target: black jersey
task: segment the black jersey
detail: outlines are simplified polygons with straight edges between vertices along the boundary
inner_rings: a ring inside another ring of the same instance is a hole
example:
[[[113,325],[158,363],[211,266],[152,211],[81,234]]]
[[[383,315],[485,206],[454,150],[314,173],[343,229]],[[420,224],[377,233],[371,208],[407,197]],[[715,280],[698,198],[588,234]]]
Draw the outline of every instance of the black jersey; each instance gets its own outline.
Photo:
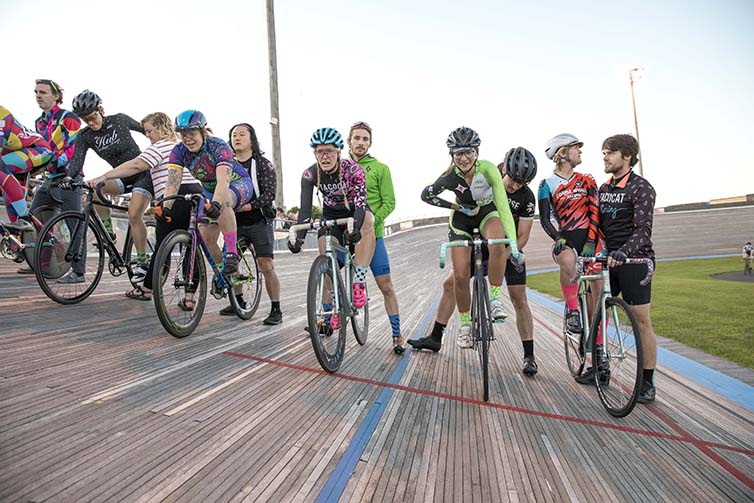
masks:
[[[632,171],[617,181],[612,178],[601,186],[598,193],[600,227],[605,237],[608,253],[619,249],[631,257],[654,257],[651,240],[654,208],[656,195],[654,189],[649,182]]]
[[[68,169],[72,178],[81,172],[86,154],[89,149],[94,150],[96,154],[108,163],[113,168],[140,155],[141,150],[129,132],[134,131],[144,134],[144,129],[141,124],[125,114],[117,114],[103,117],[102,127],[97,132],[88,127],[82,130],[75,141],[75,150]]]
[[[532,219],[535,214],[536,201],[532,190],[526,185],[524,185],[514,192],[507,192],[508,201],[517,231],[518,231],[518,224],[520,219]]]

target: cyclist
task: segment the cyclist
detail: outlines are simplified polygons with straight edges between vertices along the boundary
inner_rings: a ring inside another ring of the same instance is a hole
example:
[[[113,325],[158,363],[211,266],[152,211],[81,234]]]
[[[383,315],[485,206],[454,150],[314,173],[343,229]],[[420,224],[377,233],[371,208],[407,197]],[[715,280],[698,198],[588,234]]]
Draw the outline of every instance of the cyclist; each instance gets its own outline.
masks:
[[[35,83],[35,96],[37,104],[42,110],[42,114],[35,120],[35,130],[47,140],[56,157],[56,163],[47,174],[42,185],[35,190],[31,205],[32,212],[41,207],[57,204],[50,194],[53,182],[60,179],[66,175],[69,162],[73,155],[75,141],[81,128],[81,121],[75,114],[60,107],[63,101],[63,89],[54,81],[47,79],[37,79]],[[61,201],[60,206],[63,211],[81,211],[81,188],[71,191],[56,190],[55,196]],[[73,264],[72,268],[76,275],[69,274],[63,277],[58,281],[66,281],[75,279],[84,273],[85,267],[85,261],[80,261]],[[28,267],[22,267],[17,271],[22,274],[33,274],[33,270]]]
[[[73,178],[82,173],[83,165],[87,153],[90,148],[101,158],[114,168],[137,157],[141,152],[139,147],[129,132],[134,131],[144,134],[144,129],[141,124],[127,115],[121,113],[105,117],[101,98],[95,93],[89,90],[84,90],[75,97],[72,104],[74,112],[89,126],[81,132],[77,140],[74,154],[69,167],[69,176]],[[149,174],[145,170],[122,179],[109,177],[102,193],[117,195],[132,192],[128,213],[132,237],[137,254],[134,281],[143,280],[148,266],[147,247],[147,230],[142,217],[151,199]],[[102,219],[107,230],[114,236],[109,208],[97,206],[96,210]]]
[[[515,226],[501,175],[493,163],[478,159],[478,151],[481,141],[477,133],[468,127],[460,127],[451,132],[446,142],[451,158],[451,165],[433,184],[425,187],[421,196],[424,201],[435,206],[452,209],[449,219],[449,241],[472,240],[473,229],[478,228],[486,239],[508,238],[512,240],[510,249],[517,262],[523,258],[517,247]],[[454,279],[454,292],[460,318],[460,328],[457,343],[462,348],[472,348],[470,309],[471,299],[469,284],[470,274],[468,265],[471,259],[471,248],[451,248]],[[505,316],[500,296],[508,252],[508,248],[494,246],[489,251],[490,307],[492,318],[502,320]],[[438,197],[444,190],[452,190],[456,196],[456,203],[451,203]]]
[[[536,160],[532,153],[521,146],[507,152],[504,162],[497,166],[502,175],[512,216],[516,225],[517,243],[522,251],[529,238],[535,210],[535,197],[528,185],[536,175],[537,169]],[[534,356],[533,321],[526,295],[526,269],[522,263],[522,270],[517,270],[512,263],[507,263],[505,271],[505,278],[511,300],[515,310],[517,327],[524,351],[523,375],[532,376],[537,373],[538,367]],[[439,303],[434,327],[428,336],[419,339],[407,341],[416,349],[429,349],[435,351],[440,351],[443,333],[455,305],[453,289],[453,274],[451,270],[443,285],[443,293]],[[488,250],[485,246],[483,251],[488,257]]]
[[[581,318],[578,309],[578,285],[573,280],[576,275],[576,260],[578,256],[594,256],[598,238],[598,230],[597,185],[592,175],[576,172],[575,168],[581,163],[581,148],[584,144],[573,135],[565,133],[555,136],[547,142],[545,153],[547,157],[555,163],[555,169],[552,175],[541,182],[538,192],[538,202],[541,224],[544,230],[554,241],[552,252],[554,260],[559,264],[561,289],[567,305],[566,324],[568,331],[579,334],[582,330]],[[592,291],[600,291],[601,286],[597,281]],[[590,295],[590,304],[594,305],[595,297]],[[554,228],[553,219],[559,225],[559,229]]]
[[[266,325],[277,325],[282,323],[282,312],[280,308],[280,284],[274,266],[274,240],[273,221],[276,213],[273,206],[276,193],[277,179],[275,170],[270,161],[263,157],[255,130],[250,124],[240,123],[231,128],[229,134],[229,143],[235,155],[235,159],[249,174],[252,180],[254,191],[251,201],[236,213],[236,221],[238,236],[245,238],[254,246],[259,267],[264,277],[265,288],[271,301],[271,312],[262,322]],[[234,315],[233,307],[229,305],[220,311],[220,315]],[[245,306],[242,294],[237,295],[240,305]]]
[[[356,308],[362,308],[367,302],[366,289],[366,273],[373,256],[375,244],[374,231],[374,218],[367,202],[367,190],[364,172],[360,165],[349,159],[341,159],[341,153],[344,143],[341,134],[333,128],[326,127],[315,130],[310,140],[316,162],[303,172],[301,182],[301,201],[297,222],[302,223],[309,222],[312,212],[312,198],[315,188],[322,208],[322,220],[354,217],[353,230],[350,234],[344,226],[333,229],[333,235],[342,242],[354,244],[356,269],[353,287],[353,303]],[[304,242],[305,232],[301,231],[294,244],[287,242],[291,253],[299,253]],[[318,234],[318,247],[320,254],[325,254],[325,227],[320,227]],[[333,331],[339,328],[339,316],[333,314],[329,321],[329,326]]]
[[[647,266],[643,264],[623,264],[627,257],[655,258],[651,239],[655,197],[655,190],[647,180],[632,171],[632,167],[638,162],[639,144],[631,135],[622,134],[608,137],[602,145],[605,172],[613,176],[599,188],[599,215],[600,227],[605,236],[610,272],[610,287],[613,295],[621,295],[630,306],[638,324],[643,348],[643,382],[638,399],[641,404],[654,401],[656,394],[653,378],[656,361],[656,337],[650,320],[651,282],[645,286],[640,285],[640,280],[646,276]],[[587,375],[588,380],[585,384],[595,382],[592,368],[591,376]]]
[[[2,136],[2,143],[0,153],[0,187],[7,213],[11,223],[7,225],[8,228],[19,231],[32,230],[33,226],[26,218],[28,211],[24,190],[15,175],[28,173],[52,160],[54,155],[47,141],[40,135],[28,129],[19,123],[7,108],[0,105],[0,125]]]
[[[389,168],[368,153],[372,143],[372,128],[365,122],[356,122],[350,129],[348,140],[350,158],[359,164],[365,172],[367,191],[367,202],[374,215],[375,250],[370,267],[378,287],[382,293],[385,307],[391,325],[393,344],[393,349],[396,354],[402,354],[405,350],[401,336],[399,306],[397,297],[391,278],[390,262],[384,240],[384,220],[395,208],[395,197],[391,175]]]
[[[181,137],[181,142],[172,149],[168,166],[168,177],[165,193],[165,197],[174,195],[179,192],[183,171],[186,167],[195,178],[201,182],[205,195],[211,202],[206,209],[202,208],[201,213],[212,219],[209,223],[198,223],[199,230],[214,259],[218,264],[223,263],[223,254],[217,243],[221,231],[224,239],[225,255],[223,269],[225,273],[232,274],[238,271],[239,258],[237,252],[237,231],[234,211],[251,201],[254,191],[250,176],[242,166],[235,161],[230,147],[221,139],[211,136],[204,113],[196,110],[187,110],[179,113],[175,120],[175,128]],[[180,302],[180,307],[187,311],[192,311],[196,305],[192,295],[188,295]],[[170,211],[175,201],[166,201],[163,207]]]
[[[745,271],[751,276],[752,270],[751,263],[754,256],[754,248],[750,242],[746,242],[742,250],[742,257],[745,261]]]

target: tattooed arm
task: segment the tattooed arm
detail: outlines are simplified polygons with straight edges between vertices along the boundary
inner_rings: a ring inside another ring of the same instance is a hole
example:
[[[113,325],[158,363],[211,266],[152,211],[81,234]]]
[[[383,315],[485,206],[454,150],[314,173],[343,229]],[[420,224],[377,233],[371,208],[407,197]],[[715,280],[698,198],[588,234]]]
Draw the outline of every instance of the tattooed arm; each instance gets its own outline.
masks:
[[[165,189],[164,198],[178,194],[182,180],[183,170],[183,166],[173,164],[169,164],[167,172],[168,173],[168,177]],[[164,207],[171,208],[175,200],[169,200],[164,203]]]

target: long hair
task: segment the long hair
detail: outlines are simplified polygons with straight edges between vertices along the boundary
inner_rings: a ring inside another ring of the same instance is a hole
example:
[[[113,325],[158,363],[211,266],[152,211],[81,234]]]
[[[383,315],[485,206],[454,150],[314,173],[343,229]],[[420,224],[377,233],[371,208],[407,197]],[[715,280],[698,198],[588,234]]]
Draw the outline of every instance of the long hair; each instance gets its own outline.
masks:
[[[141,124],[145,125],[146,122],[150,122],[158,130],[161,140],[172,140],[177,141],[178,139],[174,127],[173,122],[168,115],[162,112],[157,112],[153,113],[150,113],[141,120]]]

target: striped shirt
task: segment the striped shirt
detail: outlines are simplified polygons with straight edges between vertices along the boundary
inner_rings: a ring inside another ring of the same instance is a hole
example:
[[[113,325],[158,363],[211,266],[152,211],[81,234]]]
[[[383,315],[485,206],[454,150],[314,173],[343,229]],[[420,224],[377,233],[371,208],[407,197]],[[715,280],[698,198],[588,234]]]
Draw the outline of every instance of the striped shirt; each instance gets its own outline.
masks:
[[[168,177],[168,163],[172,149],[177,143],[171,140],[160,140],[151,145],[139,155],[140,159],[150,166],[150,171],[155,197],[160,200],[164,195]],[[188,184],[200,184],[184,167],[182,174],[182,178],[181,185]]]

